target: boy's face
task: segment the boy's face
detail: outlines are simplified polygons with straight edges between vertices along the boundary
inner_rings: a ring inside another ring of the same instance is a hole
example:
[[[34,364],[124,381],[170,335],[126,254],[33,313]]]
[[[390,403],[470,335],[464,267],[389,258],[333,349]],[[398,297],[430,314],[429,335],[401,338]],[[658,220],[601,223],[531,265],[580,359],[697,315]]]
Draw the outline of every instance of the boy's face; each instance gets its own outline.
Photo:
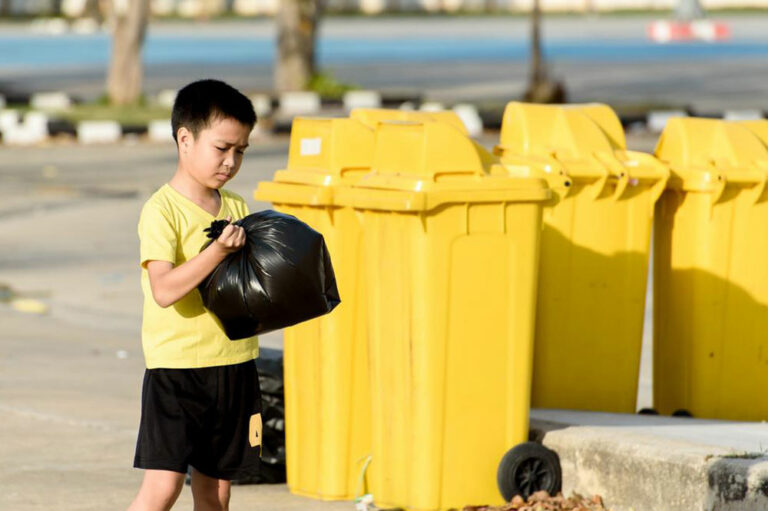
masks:
[[[211,189],[219,189],[237,174],[241,165],[244,151],[248,146],[250,128],[234,119],[225,117],[213,120],[208,127],[200,131],[196,138],[185,128],[180,129],[179,136],[181,157],[188,174],[201,185]]]

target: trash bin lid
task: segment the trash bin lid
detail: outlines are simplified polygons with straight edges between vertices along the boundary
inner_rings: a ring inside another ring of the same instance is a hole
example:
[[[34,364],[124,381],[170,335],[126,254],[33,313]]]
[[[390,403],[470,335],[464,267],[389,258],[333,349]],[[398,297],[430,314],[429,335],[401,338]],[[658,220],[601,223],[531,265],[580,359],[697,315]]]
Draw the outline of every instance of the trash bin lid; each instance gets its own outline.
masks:
[[[764,185],[768,174],[768,149],[758,136],[745,123],[713,119],[691,118],[675,118],[668,121],[655,150],[656,156],[670,168],[671,172],[669,187],[695,191],[722,193],[723,188],[727,185],[742,186]]]
[[[544,105],[510,102],[505,109],[499,144],[493,149],[507,167],[513,167],[528,160],[540,161],[538,175],[547,178],[551,187],[569,187],[574,180],[591,181],[599,180],[605,185],[610,180],[616,182],[618,190],[626,190],[626,183],[644,181],[662,191],[669,174],[668,169],[650,155],[626,150],[626,138],[621,124],[615,113],[609,106],[597,103],[578,105]]]
[[[544,180],[536,177],[511,176],[500,164],[499,160],[466,135],[445,123],[430,121],[419,122],[397,121],[385,121],[378,124],[375,131],[375,142],[372,171],[350,187],[338,192],[339,201],[356,208],[399,211],[427,211],[448,203],[503,202],[543,201],[549,199],[549,190]]]
[[[618,118],[609,106],[601,104],[571,105],[544,105],[515,102],[509,102],[506,107],[503,116],[499,147],[499,151],[527,155],[534,155],[558,153],[569,159],[575,159],[597,152],[610,152],[616,149],[625,150],[626,146],[624,131]]]
[[[373,155],[374,132],[371,128],[356,120],[344,118],[295,118],[292,125],[287,168],[276,172],[272,182],[261,182],[254,193],[255,199],[273,202],[314,205],[333,205],[334,187],[348,185],[369,171]]]

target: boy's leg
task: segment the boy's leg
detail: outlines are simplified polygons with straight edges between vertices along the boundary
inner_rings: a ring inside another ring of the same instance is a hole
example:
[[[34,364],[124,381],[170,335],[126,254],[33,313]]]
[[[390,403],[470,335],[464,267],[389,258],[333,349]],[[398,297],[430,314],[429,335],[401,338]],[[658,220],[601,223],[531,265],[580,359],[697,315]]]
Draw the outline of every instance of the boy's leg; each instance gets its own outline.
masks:
[[[171,509],[178,497],[182,489],[184,481],[185,474],[171,471],[159,470],[151,470],[147,469],[145,473],[143,481],[138,494],[128,509],[128,511],[167,511]]]
[[[213,478],[205,475],[193,468],[191,486],[194,503],[194,511],[228,511],[229,506],[231,482],[227,480]]]

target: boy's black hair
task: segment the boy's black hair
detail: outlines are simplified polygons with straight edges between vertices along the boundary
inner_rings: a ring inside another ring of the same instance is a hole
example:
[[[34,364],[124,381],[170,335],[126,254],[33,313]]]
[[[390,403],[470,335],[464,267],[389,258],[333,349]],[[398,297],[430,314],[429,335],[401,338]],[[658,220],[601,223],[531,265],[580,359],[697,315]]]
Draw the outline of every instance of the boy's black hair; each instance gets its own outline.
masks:
[[[186,127],[195,137],[214,120],[220,118],[232,118],[251,128],[255,125],[257,118],[251,101],[237,89],[221,81],[212,79],[206,79],[190,83],[178,91],[174,104],[172,114],[172,123],[173,137],[178,143],[177,134],[180,127]]]

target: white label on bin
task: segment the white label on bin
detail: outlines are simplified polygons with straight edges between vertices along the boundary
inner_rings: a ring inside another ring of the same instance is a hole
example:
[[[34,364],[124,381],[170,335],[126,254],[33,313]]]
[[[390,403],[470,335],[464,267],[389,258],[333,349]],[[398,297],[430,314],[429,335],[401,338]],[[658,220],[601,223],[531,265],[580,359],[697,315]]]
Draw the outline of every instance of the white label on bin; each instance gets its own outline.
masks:
[[[300,152],[301,156],[309,156],[321,154],[322,139],[320,138],[302,138],[301,143]]]

